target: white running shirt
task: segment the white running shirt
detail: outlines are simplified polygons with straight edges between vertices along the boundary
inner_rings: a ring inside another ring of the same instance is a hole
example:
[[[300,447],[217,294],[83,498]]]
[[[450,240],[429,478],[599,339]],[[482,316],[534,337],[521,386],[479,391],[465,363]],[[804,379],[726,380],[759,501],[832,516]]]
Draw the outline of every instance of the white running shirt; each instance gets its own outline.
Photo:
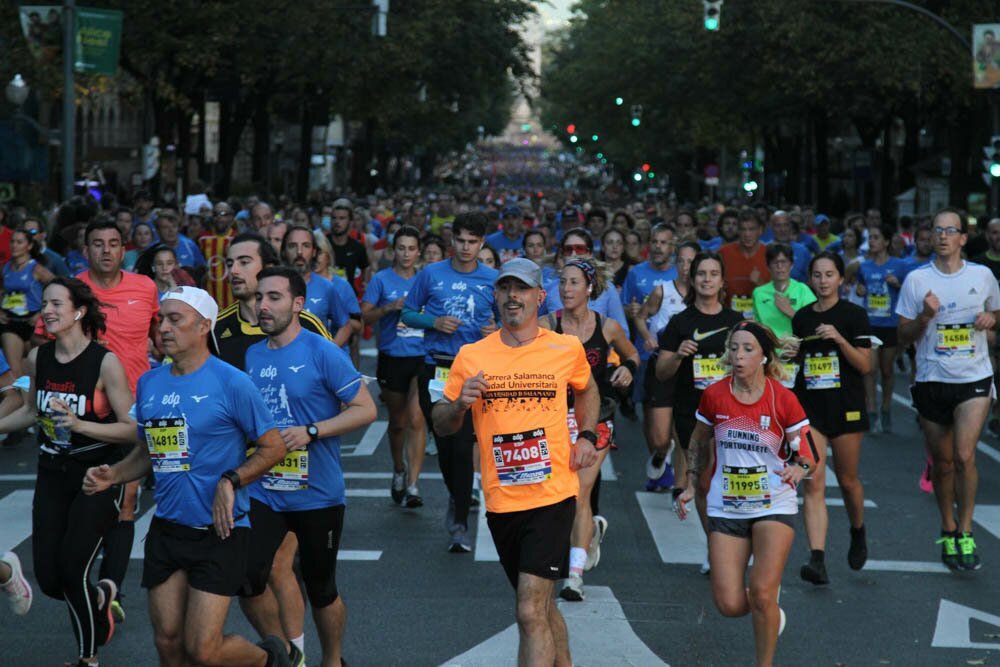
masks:
[[[1000,310],[1000,288],[990,269],[979,264],[964,262],[960,270],[952,274],[942,273],[933,262],[910,272],[904,280],[896,310],[896,314],[915,321],[923,309],[923,300],[928,291],[933,291],[942,305],[916,343],[917,382],[971,383],[992,376],[986,332],[974,330],[973,323],[978,312]]]
[[[649,331],[657,338],[672,317],[686,308],[683,297],[678,291],[674,280],[671,280],[660,284],[662,288],[663,296],[659,310],[648,320],[647,325]]]

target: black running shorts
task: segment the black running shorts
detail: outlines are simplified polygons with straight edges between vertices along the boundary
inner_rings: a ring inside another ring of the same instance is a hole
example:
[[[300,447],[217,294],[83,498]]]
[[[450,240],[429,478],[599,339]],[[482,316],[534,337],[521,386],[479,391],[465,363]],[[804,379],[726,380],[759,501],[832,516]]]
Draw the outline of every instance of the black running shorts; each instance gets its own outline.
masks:
[[[299,557],[303,580],[310,603],[315,608],[323,608],[334,602],[339,595],[336,582],[337,557],[343,526],[345,505],[310,510],[277,512],[259,500],[251,498],[250,518],[253,529],[251,533],[246,581],[239,593],[242,597],[252,597],[262,594],[266,587],[275,555],[289,530],[295,533],[299,544]]]
[[[233,596],[239,591],[245,579],[248,548],[250,540],[250,528],[237,527],[232,530],[230,537],[224,540],[220,539],[213,528],[199,529],[178,524],[154,516],[146,539],[143,574],[141,583],[143,588],[152,589],[166,581],[177,570],[185,571],[190,586],[198,590],[222,596]]]
[[[487,520],[501,564],[512,586],[516,589],[520,572],[551,580],[568,578],[570,537],[576,510],[576,497],[570,497],[555,504],[522,511],[502,513],[486,512]]]
[[[815,429],[828,438],[832,439],[847,434],[869,431],[870,426],[863,393],[859,395],[848,391],[832,390],[805,390],[796,394],[809,419],[810,427]]]
[[[716,532],[735,537],[747,539],[751,537],[753,525],[758,522],[769,521],[779,522],[795,530],[795,515],[781,514],[773,514],[752,518],[738,519],[719,517],[708,517],[708,532]]]
[[[898,343],[898,331],[897,327],[871,327],[872,334],[881,340],[883,348],[895,348]]]
[[[656,357],[651,357],[646,365],[643,379],[644,387],[644,405],[652,408],[673,407],[673,401],[676,376],[666,380],[658,380],[655,373]]]
[[[379,386],[382,391],[390,391],[404,394],[408,393],[411,381],[418,376],[424,365],[424,356],[402,357],[395,357],[380,351],[378,355],[376,374]]]
[[[929,421],[946,426],[954,425],[954,411],[963,402],[977,398],[994,398],[993,387],[993,376],[972,382],[965,383],[919,382],[911,386],[911,394],[915,408],[920,416]]]

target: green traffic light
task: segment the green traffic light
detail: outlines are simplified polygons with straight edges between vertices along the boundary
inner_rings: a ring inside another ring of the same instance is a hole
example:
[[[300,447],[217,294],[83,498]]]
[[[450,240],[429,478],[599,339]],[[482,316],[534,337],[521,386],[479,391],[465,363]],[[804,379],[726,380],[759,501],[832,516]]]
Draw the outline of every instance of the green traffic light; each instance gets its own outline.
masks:
[[[642,121],[638,118],[633,118],[631,121],[632,126],[635,127],[639,127]]]
[[[719,28],[719,20],[716,18],[706,18],[704,22],[704,26],[706,30],[711,31],[717,31]]]
[[[655,178],[655,173],[651,171],[647,173],[648,178],[651,178],[649,179]]]
[[[598,141],[599,137],[597,134],[593,134],[591,138],[594,142]]]
[[[599,152],[596,155],[597,159],[598,157],[599,159],[604,157],[603,153]]]
[[[1000,178],[1000,163],[993,162],[990,166],[989,170],[991,177],[996,178]]]
[[[624,99],[621,97],[616,97],[615,99],[615,103],[618,107],[619,106],[623,105]]]

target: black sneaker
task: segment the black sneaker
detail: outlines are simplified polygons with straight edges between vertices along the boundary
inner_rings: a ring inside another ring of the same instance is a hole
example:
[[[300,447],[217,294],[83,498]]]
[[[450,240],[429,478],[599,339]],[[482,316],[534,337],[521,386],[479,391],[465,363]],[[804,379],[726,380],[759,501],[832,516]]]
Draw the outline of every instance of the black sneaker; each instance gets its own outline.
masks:
[[[423,506],[423,501],[416,486],[407,487],[405,495],[403,499],[403,505],[407,508],[412,508],[410,509],[418,508]]]
[[[941,531],[941,536],[935,542],[941,545],[941,561],[951,570],[956,570],[960,569],[960,565],[957,538],[957,534],[951,532]]]
[[[256,644],[268,654],[268,667],[293,667],[288,652],[285,647],[285,642],[280,638],[272,635],[266,637],[261,641]]]
[[[850,528],[850,545],[848,553],[848,562],[851,569],[856,570],[861,570],[867,561],[867,550],[865,528],[863,525],[859,528]]]
[[[394,503],[398,505],[402,503],[406,493],[405,470],[401,472],[393,472],[391,486],[391,496]]]
[[[971,532],[958,533],[956,539],[958,550],[959,565],[961,569],[973,571],[981,568],[981,562],[977,550],[975,539]]]
[[[829,583],[828,575],[825,566],[825,562],[811,560],[803,565],[800,570],[800,576],[803,580],[816,585],[825,585]]]

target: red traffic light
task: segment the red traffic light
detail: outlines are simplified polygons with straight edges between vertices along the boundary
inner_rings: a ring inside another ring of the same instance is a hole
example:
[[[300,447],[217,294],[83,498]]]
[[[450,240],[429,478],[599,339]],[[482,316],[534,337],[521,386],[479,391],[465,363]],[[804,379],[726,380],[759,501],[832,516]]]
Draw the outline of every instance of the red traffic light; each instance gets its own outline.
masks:
[[[570,123],[572,124],[567,125],[566,130],[568,134],[575,134],[576,130],[576,128],[575,124]]]
[[[647,163],[643,163],[641,168],[643,172],[649,172],[651,168],[651,165]]]

